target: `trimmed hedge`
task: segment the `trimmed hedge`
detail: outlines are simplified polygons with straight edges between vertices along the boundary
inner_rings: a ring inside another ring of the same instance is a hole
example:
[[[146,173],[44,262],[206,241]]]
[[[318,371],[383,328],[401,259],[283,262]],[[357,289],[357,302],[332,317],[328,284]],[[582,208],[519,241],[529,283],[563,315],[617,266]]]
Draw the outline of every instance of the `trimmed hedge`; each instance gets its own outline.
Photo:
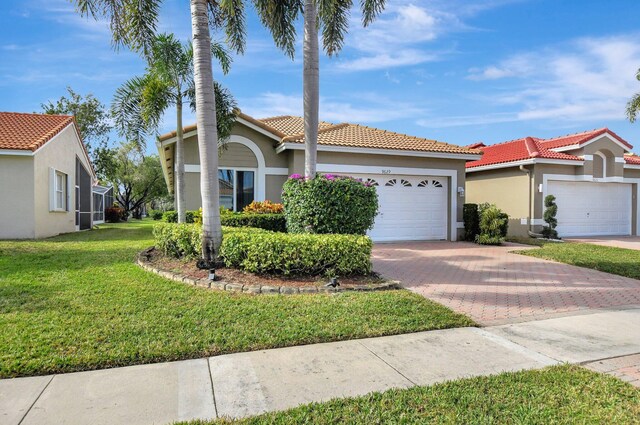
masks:
[[[365,275],[371,272],[371,260],[372,242],[367,236],[343,235],[288,234],[252,228],[236,228],[224,227],[220,256],[228,267],[235,267],[249,272],[261,274],[331,276]],[[193,259],[200,256],[201,248],[202,226],[189,224],[160,223],[154,226],[153,233],[156,247],[167,255],[179,258]]]
[[[348,234],[364,235],[373,225],[378,209],[378,197],[375,187],[354,178],[328,174],[316,176],[312,179],[307,179],[299,175],[292,175],[284,184],[282,197],[284,205],[287,225],[287,230],[291,233]]]
[[[178,212],[174,210],[163,212],[162,217],[162,221],[169,223],[178,223]],[[186,223],[194,223],[197,219],[197,217],[201,217],[201,212],[197,211],[185,211],[185,219]]]
[[[224,235],[220,254],[227,266],[239,268],[249,272],[261,274],[293,275],[332,276],[365,275],[371,272],[371,260],[372,242],[367,236],[347,235],[287,234],[246,228],[248,229],[237,229]]]
[[[148,216],[152,218],[153,220],[158,221],[162,219],[163,217],[163,212],[159,210],[150,210],[148,214]]]
[[[221,215],[221,222],[223,226],[236,227],[250,227],[273,231],[276,232],[286,232],[286,220],[283,214],[248,213],[247,213],[233,213]]]
[[[176,258],[188,258],[186,259],[196,258],[201,256],[202,240],[202,227],[192,224],[165,223],[161,222],[153,226],[153,234],[156,248],[160,250],[167,255]]]

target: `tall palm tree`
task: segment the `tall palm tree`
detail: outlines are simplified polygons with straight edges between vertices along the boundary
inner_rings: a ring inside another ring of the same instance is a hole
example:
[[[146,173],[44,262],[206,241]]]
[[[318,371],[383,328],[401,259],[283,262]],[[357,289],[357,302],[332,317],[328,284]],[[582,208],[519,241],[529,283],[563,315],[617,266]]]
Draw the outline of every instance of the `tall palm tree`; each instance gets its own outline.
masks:
[[[184,168],[183,105],[186,100],[195,106],[193,71],[193,50],[190,43],[183,44],[171,34],[160,34],[154,38],[148,55],[146,73],[141,77],[133,77],[116,90],[111,110],[116,127],[121,135],[134,142],[141,148],[145,148],[145,138],[151,134],[157,134],[160,122],[168,107],[172,106],[176,108],[175,182],[176,184],[175,197],[179,223],[186,223],[186,212]],[[221,119],[218,127],[219,139],[224,141],[229,135],[230,128],[235,120],[235,102],[225,89],[214,82],[214,88],[218,94],[216,111]],[[218,59],[225,74],[229,71],[231,59],[227,51],[220,44],[212,43],[211,48],[212,54]]]
[[[315,177],[316,173],[319,114],[319,61],[318,28],[322,29],[323,48],[329,57],[335,55],[342,49],[348,29],[350,9],[353,5],[353,0],[304,0],[304,4],[299,0],[253,0],[262,22],[270,31],[277,46],[283,49],[289,56],[294,57],[296,36],[295,23],[300,11],[303,11],[304,23],[303,58],[303,94],[305,153],[305,176]],[[363,26],[368,26],[384,9],[386,0],[361,0],[360,4]]]
[[[203,209],[203,261],[209,265],[213,265],[222,237],[222,230],[220,225],[218,191],[217,180],[217,151],[218,137],[217,133],[214,82],[212,76],[210,26],[224,29],[227,39],[227,44],[235,51],[241,54],[244,50],[245,40],[244,3],[240,0],[190,0],[193,38],[194,64],[194,90],[196,98],[196,110],[201,169],[201,190]],[[109,19],[114,47],[127,46],[148,56],[156,32],[160,7],[163,0],[72,0],[82,15]]]

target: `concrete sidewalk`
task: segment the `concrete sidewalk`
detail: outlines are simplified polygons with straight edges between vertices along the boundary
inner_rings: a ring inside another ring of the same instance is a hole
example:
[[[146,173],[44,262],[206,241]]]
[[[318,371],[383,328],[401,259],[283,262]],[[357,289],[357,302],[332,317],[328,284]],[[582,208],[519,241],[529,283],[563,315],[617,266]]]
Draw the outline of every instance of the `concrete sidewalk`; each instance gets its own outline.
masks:
[[[201,418],[240,417],[286,408],[313,401],[324,401],[337,397],[362,395],[374,391],[428,384],[465,377],[536,368],[563,362],[583,363],[640,353],[640,308],[606,311],[590,314],[484,328],[464,328],[234,354],[201,359],[50,376],[0,380],[0,424],[167,424],[174,421]]]

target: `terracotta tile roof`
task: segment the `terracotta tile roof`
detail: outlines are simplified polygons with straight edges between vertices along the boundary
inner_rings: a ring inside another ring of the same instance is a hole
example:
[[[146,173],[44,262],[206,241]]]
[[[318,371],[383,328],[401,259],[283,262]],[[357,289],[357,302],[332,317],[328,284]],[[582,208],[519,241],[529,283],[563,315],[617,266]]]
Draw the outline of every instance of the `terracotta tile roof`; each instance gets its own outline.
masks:
[[[362,148],[387,149],[393,150],[435,152],[461,154],[480,154],[480,151],[432,140],[355,124],[344,123],[338,124],[322,121],[319,124],[318,143],[322,145]],[[285,115],[260,119],[256,119],[243,113],[239,113],[239,117],[256,125],[280,138],[282,143],[304,143],[304,121],[302,117]],[[176,136],[175,131],[160,136],[158,140],[163,141]],[[184,128],[185,132],[195,130],[195,124]]]
[[[261,122],[272,128],[278,130],[284,137],[302,134],[304,133],[304,120],[302,117],[292,116],[278,116],[259,119],[257,121]],[[318,126],[319,130],[325,129],[334,126],[334,124],[329,122],[320,121]]]
[[[609,133],[630,149],[632,148],[632,145],[607,128],[602,128],[589,131],[542,140],[543,145],[549,149],[554,149],[574,145],[580,145],[596,137],[606,133]]]
[[[318,135],[318,143],[322,145],[395,150],[469,154],[479,154],[480,152],[463,147],[433,140],[408,135],[356,124],[343,123],[320,129]],[[285,137],[282,142],[293,143],[304,143],[304,134]]]
[[[582,159],[576,156],[552,151],[545,146],[543,140],[531,137],[522,138],[498,144],[479,148],[483,153],[481,159],[466,163],[466,168],[471,168],[489,165],[499,164],[538,158],[581,161]]]
[[[17,150],[24,150],[35,151],[40,147],[53,138],[57,134],[74,121],[73,116],[53,115],[24,113],[4,112],[0,112],[0,149]]]
[[[640,156],[633,154],[625,154],[624,157],[625,163],[633,165],[640,165]]]

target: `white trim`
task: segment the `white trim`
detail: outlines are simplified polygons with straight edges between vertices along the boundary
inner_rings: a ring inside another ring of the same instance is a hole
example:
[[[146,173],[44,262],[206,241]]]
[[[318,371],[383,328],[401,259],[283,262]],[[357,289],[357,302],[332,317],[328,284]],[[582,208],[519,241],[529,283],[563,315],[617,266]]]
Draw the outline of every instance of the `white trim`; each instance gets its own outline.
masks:
[[[594,154],[598,156],[602,159],[602,176],[603,178],[607,178],[607,159],[606,155],[599,151]]]
[[[608,136],[612,141],[622,148],[625,152],[629,152],[629,147],[624,144],[621,140],[614,136],[608,131],[591,139],[581,144],[577,144],[555,148],[549,149],[558,152],[563,152],[582,148],[603,138]],[[542,142],[545,143],[544,139]]]
[[[265,174],[268,175],[283,175],[288,176],[289,174],[289,170],[288,168],[280,167],[266,167],[265,170]]]
[[[464,222],[458,222],[456,223],[457,225],[457,229],[464,229]]]
[[[411,151],[388,149],[365,148],[355,147],[336,146],[318,145],[318,151],[331,152],[339,152],[359,154],[375,154],[384,155],[405,156],[418,157],[437,158],[452,159],[469,160],[471,161],[479,159],[481,155],[475,154],[461,154],[434,152],[416,151]],[[285,150],[289,149],[296,150],[304,150],[305,146],[301,143],[283,143],[276,148],[276,152],[280,153]]]
[[[533,159],[528,159],[517,161],[501,163],[469,168],[466,168],[466,173],[482,171],[503,168],[516,167],[522,165],[547,164],[562,165],[584,166],[584,160],[560,160],[541,158],[531,158]]]
[[[542,208],[544,212],[544,199],[548,192],[548,188],[547,185],[549,180],[556,181],[569,181],[586,182],[609,183],[636,184],[640,187],[640,178],[634,178],[612,177],[600,179],[599,178],[595,178],[591,175],[570,175],[548,174],[544,174],[542,186],[543,188],[541,200]],[[640,196],[636,196],[636,231],[635,236],[640,235]],[[632,192],[632,198],[634,195]]]
[[[624,157],[615,157],[615,162],[618,163],[623,163],[623,164],[627,162],[625,161]]]
[[[17,156],[34,156],[35,152],[28,150],[20,150],[4,149],[0,149],[0,155]]]
[[[624,165],[624,169],[640,169],[640,164],[629,164],[625,163]]]
[[[587,160],[592,161],[593,159],[593,155],[584,155],[581,157],[585,160]]]
[[[383,165],[375,166],[364,166],[337,164],[318,163],[317,166],[317,172],[347,173],[360,174],[374,174],[407,175],[418,176],[422,175],[448,177],[450,178],[450,196],[451,202],[450,207],[450,241],[457,241],[457,201],[458,203],[457,189],[458,185],[457,180],[457,171],[449,169],[429,169],[401,167],[391,167]]]
[[[545,223],[544,219],[532,219],[531,221],[531,225],[546,225],[546,221]]]

